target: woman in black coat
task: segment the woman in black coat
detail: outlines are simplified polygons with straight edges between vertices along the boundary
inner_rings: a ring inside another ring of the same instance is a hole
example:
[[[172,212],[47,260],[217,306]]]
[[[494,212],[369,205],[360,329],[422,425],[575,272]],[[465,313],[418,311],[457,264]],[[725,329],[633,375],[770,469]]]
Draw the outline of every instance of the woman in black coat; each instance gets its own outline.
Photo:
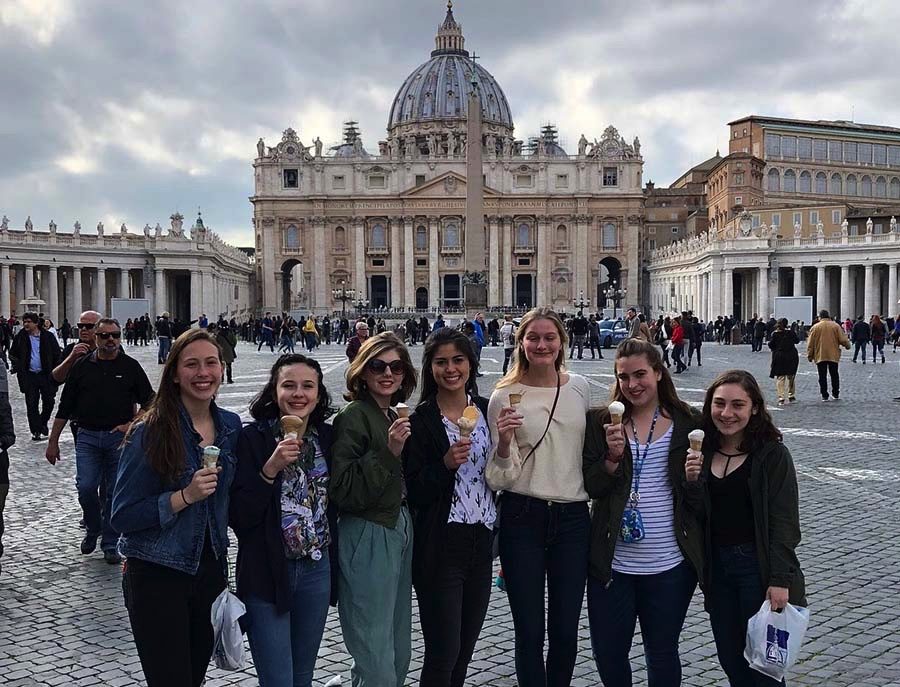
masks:
[[[784,405],[785,401],[795,402],[795,378],[799,363],[799,356],[796,346],[800,343],[797,334],[789,328],[787,318],[781,318],[777,323],[769,343],[769,347],[772,351],[772,358],[770,376],[776,380],[776,391],[779,405]]]

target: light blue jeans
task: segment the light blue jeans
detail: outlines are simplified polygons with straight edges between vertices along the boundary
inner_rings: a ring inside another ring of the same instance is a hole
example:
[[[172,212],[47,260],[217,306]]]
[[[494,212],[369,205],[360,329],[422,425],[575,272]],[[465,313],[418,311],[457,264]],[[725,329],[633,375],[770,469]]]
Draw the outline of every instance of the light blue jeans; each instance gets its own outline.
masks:
[[[87,534],[94,537],[101,536],[101,548],[103,552],[115,552],[119,536],[110,525],[111,504],[118,468],[120,446],[124,437],[121,431],[96,431],[79,428],[76,441],[76,487],[85,522]]]
[[[253,597],[245,598],[248,637],[260,687],[311,687],[317,655],[323,634],[328,611],[330,595],[330,562],[326,551],[319,562],[308,558],[287,561],[290,593],[290,609],[286,613],[278,614],[275,604]]]

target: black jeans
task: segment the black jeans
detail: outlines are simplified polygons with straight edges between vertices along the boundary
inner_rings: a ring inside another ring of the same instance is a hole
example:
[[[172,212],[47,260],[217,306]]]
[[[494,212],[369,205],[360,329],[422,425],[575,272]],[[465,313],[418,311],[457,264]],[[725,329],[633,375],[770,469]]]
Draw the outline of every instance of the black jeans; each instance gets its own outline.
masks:
[[[502,371],[505,376],[509,365],[510,359],[515,349],[513,348],[504,348],[504,361]]]
[[[688,368],[687,367],[683,360],[684,352],[684,343],[674,345],[672,356],[672,360],[676,367],[676,373],[679,373]]]
[[[701,354],[702,342],[696,342],[692,341],[689,346],[688,355],[688,365],[690,366],[693,357],[695,353],[696,357],[698,366],[702,366]]]
[[[213,650],[214,635],[211,620],[211,605],[226,585],[221,562],[214,557],[207,534],[207,542],[196,576],[132,557],[126,561],[123,579],[123,592],[137,649],[148,687],[199,687],[204,680]]]
[[[29,428],[32,434],[40,434],[47,427],[54,407],[56,390],[49,374],[20,371],[18,375],[25,375],[23,382]]]
[[[439,564],[433,577],[424,585],[416,586],[424,643],[424,658],[420,681],[420,687],[463,687],[467,670],[487,612],[492,584],[492,531],[481,524],[447,523]]]
[[[588,506],[586,502],[552,503],[506,491],[502,498],[499,535],[500,554],[515,631],[515,659],[518,687],[569,687],[577,655],[578,630],[587,575],[590,532]],[[545,668],[544,655],[545,627],[545,582],[547,599],[546,620],[548,647]]]
[[[758,612],[765,597],[765,591],[761,582],[759,564],[754,544],[750,543],[734,546],[712,547],[711,574],[710,588],[707,592],[707,601],[710,607],[710,620],[715,640],[719,661],[730,682],[731,687],[773,687],[782,683],[750,668],[743,654],[745,648],[748,620]]]
[[[839,371],[837,362],[827,361],[822,361],[817,364],[819,378],[820,392],[823,399],[828,399],[827,376],[830,374],[832,394],[835,398],[839,398],[840,388]]]
[[[860,352],[862,353],[862,359],[864,363],[866,359],[866,350],[868,346],[868,341],[854,341],[854,347],[853,360],[855,363]],[[874,361],[874,352],[873,354],[873,363]]]
[[[660,344],[663,361],[667,367],[670,367],[670,362],[668,350],[668,341],[664,340],[660,342]]]

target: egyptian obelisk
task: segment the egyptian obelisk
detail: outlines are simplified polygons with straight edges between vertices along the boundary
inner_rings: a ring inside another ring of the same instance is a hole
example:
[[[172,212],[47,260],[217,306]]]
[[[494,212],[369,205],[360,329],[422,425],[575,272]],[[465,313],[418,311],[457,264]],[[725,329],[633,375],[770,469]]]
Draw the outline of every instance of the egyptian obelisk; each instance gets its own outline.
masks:
[[[487,305],[486,264],[484,221],[482,147],[482,118],[481,101],[478,95],[479,86],[473,62],[471,89],[468,100],[467,123],[465,257],[464,299],[468,311],[483,310]]]

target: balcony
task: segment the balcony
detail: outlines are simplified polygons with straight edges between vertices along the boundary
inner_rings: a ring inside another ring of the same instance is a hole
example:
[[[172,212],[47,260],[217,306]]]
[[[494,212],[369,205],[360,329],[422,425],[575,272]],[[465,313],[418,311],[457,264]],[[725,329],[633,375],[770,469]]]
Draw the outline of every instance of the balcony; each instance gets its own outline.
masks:
[[[445,256],[456,256],[462,254],[462,249],[460,245],[456,244],[457,245],[441,245],[441,254]]]
[[[530,243],[516,243],[514,246],[514,253],[517,255],[530,255],[535,253],[535,248],[534,244],[529,242]]]
[[[303,250],[302,245],[297,245],[295,246],[283,246],[281,251],[283,255],[303,255]]]
[[[386,245],[378,246],[368,245],[366,248],[366,254],[370,256],[386,256],[388,253],[388,248]]]

